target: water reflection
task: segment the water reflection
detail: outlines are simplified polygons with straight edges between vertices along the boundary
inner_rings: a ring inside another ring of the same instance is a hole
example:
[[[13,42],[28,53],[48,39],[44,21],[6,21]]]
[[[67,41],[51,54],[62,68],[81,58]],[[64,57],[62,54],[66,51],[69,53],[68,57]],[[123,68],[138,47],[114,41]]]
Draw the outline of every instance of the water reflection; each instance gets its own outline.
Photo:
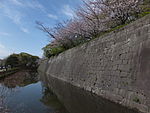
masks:
[[[138,113],[137,111],[131,110],[109,101],[91,93],[78,88],[54,78],[47,78],[45,77],[40,79],[44,82],[38,82],[38,78],[37,73],[27,72],[20,72],[18,73],[13,75],[0,81],[0,100],[2,96],[3,98],[3,104],[0,103],[0,113],[53,113]],[[2,106],[5,104],[7,106]]]
[[[60,100],[59,102],[57,97],[48,87],[44,86],[43,89],[43,95],[40,101],[43,103],[45,103],[43,104],[49,107],[52,107],[55,111],[55,113],[68,113],[68,112],[60,102]]]
[[[8,92],[9,92],[8,88],[4,87],[3,88],[0,84],[0,113],[7,113],[9,110],[6,105],[6,97],[8,96]]]
[[[41,113],[67,113],[64,107],[59,101],[55,95],[51,92],[43,85],[40,84],[42,83],[38,81],[38,78],[37,73],[27,72],[29,71],[25,71],[23,72],[19,72],[16,74],[10,76],[0,81],[0,98],[4,93],[5,95],[3,99],[5,103],[0,104],[0,108],[3,106],[6,106],[2,108],[10,108],[9,109],[0,109],[0,112],[1,113]],[[2,102],[1,100],[0,102]],[[6,90],[3,90],[4,89]],[[51,93],[48,93],[49,92]]]
[[[2,84],[6,87],[11,88],[22,87],[26,86],[30,84],[37,83],[38,81],[38,77],[36,72],[28,71],[21,71],[17,73],[16,73],[5,78],[1,80],[0,81],[1,85]]]
[[[126,107],[123,107],[119,105],[105,99],[91,93],[83,90],[79,88],[73,86],[65,82],[63,82],[55,78],[53,78],[49,76],[51,78],[45,78],[47,77],[45,75],[43,79],[41,75],[41,77],[42,81],[50,87],[52,91],[56,94],[61,102],[63,102],[64,105],[70,113],[139,113],[136,111],[127,109]]]

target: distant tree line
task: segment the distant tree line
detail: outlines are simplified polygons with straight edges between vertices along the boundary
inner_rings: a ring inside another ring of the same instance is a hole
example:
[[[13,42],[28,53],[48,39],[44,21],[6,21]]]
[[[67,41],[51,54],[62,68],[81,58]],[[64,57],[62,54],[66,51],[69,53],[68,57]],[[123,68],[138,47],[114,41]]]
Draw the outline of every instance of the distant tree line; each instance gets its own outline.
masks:
[[[25,69],[26,68],[30,69],[34,69],[38,67],[38,63],[39,57],[30,55],[31,54],[25,53],[22,53],[18,54],[13,54],[9,55],[5,60],[4,58],[4,63],[0,65],[1,68],[5,67],[6,68],[16,68],[17,67]]]
[[[41,22],[36,22],[38,26],[39,29],[46,33],[52,41],[47,45],[43,48],[44,52],[44,56],[49,57],[56,55],[68,49],[76,46],[82,43],[86,42],[103,34],[109,32],[127,24],[133,21],[150,13],[150,0],[91,0],[85,1],[83,1],[84,4],[78,8],[75,12],[76,16],[72,19],[64,22],[58,23],[55,27],[51,28],[50,28],[46,26]]]

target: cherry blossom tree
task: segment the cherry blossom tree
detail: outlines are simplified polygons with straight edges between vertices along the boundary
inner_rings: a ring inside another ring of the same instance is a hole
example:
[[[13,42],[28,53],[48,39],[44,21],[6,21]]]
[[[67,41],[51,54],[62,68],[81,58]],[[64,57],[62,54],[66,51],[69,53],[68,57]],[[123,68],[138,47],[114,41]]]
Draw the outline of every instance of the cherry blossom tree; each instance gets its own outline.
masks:
[[[95,5],[93,6],[100,10],[108,16],[109,20],[115,22],[117,26],[118,25],[122,25],[129,21],[130,21],[134,20],[141,11],[141,8],[139,6],[141,5],[142,1],[140,0],[96,0],[92,2],[91,0],[91,4]]]
[[[44,26],[44,24],[40,22],[36,22],[38,26],[39,29],[47,33],[51,40],[51,43],[46,46],[43,50],[49,54],[49,55],[53,55],[55,53],[57,54],[64,50],[71,48],[86,41],[90,40],[106,32],[108,32],[112,30],[112,28],[114,28],[120,25],[123,25],[137,19],[139,15],[143,10],[143,5],[145,8],[145,4],[149,3],[149,0],[83,0],[83,5],[78,8],[75,13],[76,15],[73,19],[58,23],[57,25],[52,28],[51,28]]]

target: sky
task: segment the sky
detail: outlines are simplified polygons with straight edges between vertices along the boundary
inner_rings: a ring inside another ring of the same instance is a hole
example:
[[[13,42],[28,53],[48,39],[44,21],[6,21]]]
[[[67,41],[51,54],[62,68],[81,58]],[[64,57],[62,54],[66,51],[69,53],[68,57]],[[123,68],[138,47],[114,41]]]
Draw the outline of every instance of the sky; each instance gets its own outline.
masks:
[[[41,57],[43,53],[42,48],[47,44],[51,41],[50,40],[46,35],[46,34],[39,30],[35,22],[38,21],[42,22],[47,26],[52,27],[59,22],[61,22],[65,20],[73,18],[74,14],[74,10],[82,3],[81,0],[0,0],[0,59],[5,58],[9,55],[13,53],[15,53],[26,52],[30,54],[39,56]]]

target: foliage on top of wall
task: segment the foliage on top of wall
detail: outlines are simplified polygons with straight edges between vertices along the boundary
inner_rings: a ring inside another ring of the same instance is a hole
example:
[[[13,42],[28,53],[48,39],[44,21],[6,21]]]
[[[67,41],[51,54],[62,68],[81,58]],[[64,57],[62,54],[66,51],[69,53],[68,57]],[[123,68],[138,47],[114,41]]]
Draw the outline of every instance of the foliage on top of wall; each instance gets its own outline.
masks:
[[[44,56],[49,58],[52,56],[57,55],[62,52],[73,47],[91,40],[104,34],[113,31],[122,27],[123,27],[129,23],[138,19],[150,13],[150,5],[149,0],[94,0],[96,1],[91,0],[85,1],[83,1],[85,5],[81,6],[75,13],[76,15],[73,19],[60,23],[59,23],[53,28],[46,27],[42,22],[36,22],[38,26],[39,29],[48,34],[48,36],[54,41],[52,41],[47,45],[43,48],[44,54]]]

